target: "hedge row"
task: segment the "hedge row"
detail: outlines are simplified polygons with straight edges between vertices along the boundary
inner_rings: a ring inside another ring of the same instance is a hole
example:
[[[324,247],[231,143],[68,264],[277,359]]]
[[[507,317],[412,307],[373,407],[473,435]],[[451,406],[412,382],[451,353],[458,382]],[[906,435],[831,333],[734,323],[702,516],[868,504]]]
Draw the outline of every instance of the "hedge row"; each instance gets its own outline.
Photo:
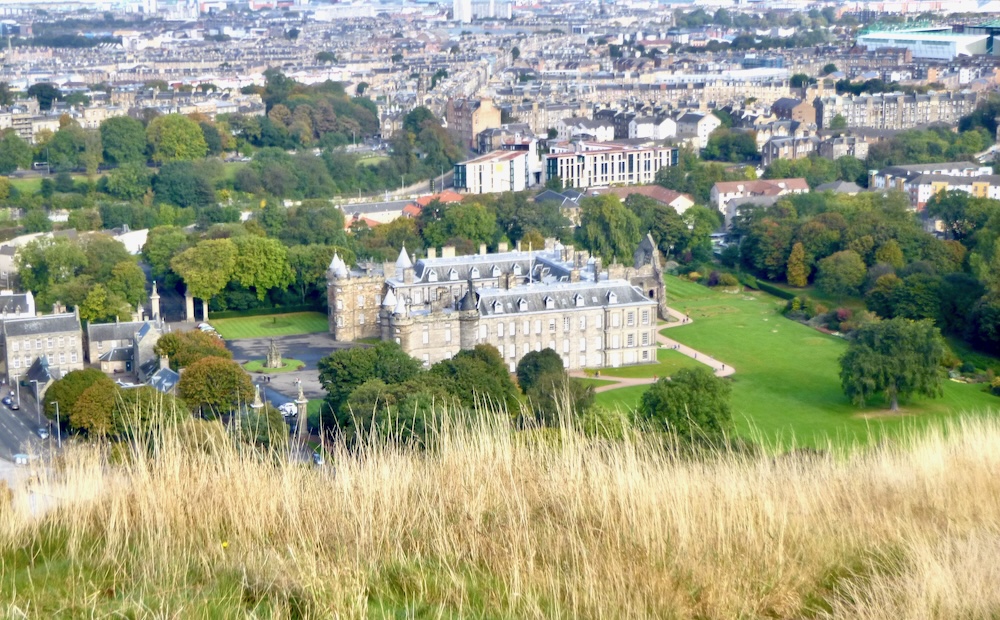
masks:
[[[757,286],[760,290],[775,296],[786,300],[790,300],[796,297],[795,293],[785,290],[763,281],[757,279]]]
[[[325,310],[321,304],[307,304],[305,305],[299,305],[275,307],[255,308],[245,310],[233,311],[214,311],[210,313],[210,319],[216,319],[237,318],[259,316],[305,312],[324,312]]]

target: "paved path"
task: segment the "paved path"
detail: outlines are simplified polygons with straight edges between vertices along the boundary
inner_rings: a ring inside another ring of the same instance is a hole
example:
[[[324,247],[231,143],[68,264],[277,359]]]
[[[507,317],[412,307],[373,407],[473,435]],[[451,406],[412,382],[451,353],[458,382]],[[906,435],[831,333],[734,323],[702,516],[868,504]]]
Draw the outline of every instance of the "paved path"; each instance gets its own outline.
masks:
[[[715,375],[719,377],[726,377],[734,374],[735,370],[731,365],[721,362],[661,334],[660,331],[665,328],[674,328],[691,324],[694,320],[682,313],[672,308],[668,308],[669,315],[675,320],[671,322],[662,323],[657,326],[657,341],[661,347],[674,350],[712,368]],[[652,384],[657,380],[651,377],[645,378],[623,378],[604,375],[597,377],[590,376],[583,371],[572,371],[569,376],[581,378],[596,378],[600,380],[613,381],[613,383],[596,387],[594,392],[602,392],[625,387]]]

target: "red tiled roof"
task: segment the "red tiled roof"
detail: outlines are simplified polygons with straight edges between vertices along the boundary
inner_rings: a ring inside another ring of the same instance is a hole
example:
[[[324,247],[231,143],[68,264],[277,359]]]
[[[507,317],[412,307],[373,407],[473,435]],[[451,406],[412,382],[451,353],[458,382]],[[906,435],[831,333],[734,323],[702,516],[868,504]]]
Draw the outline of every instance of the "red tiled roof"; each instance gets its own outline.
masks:
[[[452,190],[446,190],[438,194],[430,195],[421,197],[416,200],[416,203],[422,207],[426,206],[436,199],[441,202],[446,204],[448,203],[459,202],[463,199],[462,195]]]

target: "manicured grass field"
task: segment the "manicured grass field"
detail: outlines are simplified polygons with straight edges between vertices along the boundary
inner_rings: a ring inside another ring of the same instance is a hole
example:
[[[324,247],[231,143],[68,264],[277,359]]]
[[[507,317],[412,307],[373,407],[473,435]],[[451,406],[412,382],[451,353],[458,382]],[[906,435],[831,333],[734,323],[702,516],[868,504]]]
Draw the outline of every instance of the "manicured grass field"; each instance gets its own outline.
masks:
[[[9,178],[12,187],[16,188],[19,192],[29,194],[35,194],[40,190],[43,177],[39,176],[21,178]],[[80,175],[74,174],[72,177],[74,181],[86,180],[86,175]],[[95,179],[99,179],[102,175],[98,175]],[[50,177],[53,181],[55,175]]]
[[[590,386],[595,388],[616,383],[615,381],[599,379],[583,378],[575,378],[575,380],[579,382],[585,386]]]
[[[734,294],[722,293],[672,277],[667,278],[667,292],[670,305],[692,316],[692,324],[669,329],[668,336],[734,367],[732,400],[737,430],[744,434],[758,434],[770,441],[786,444],[824,445],[831,440],[839,444],[874,439],[885,433],[962,412],[991,412],[1000,408],[1000,399],[983,391],[983,386],[943,382],[943,398],[933,399],[918,398],[902,404],[903,413],[890,415],[880,401],[862,410],[852,405],[842,393],[839,378],[839,358],[846,349],[846,342],[784,318],[779,312],[785,301],[762,293],[753,292]],[[646,387],[638,386],[604,392],[598,395],[597,402],[606,406],[635,407]]]
[[[223,319],[212,319],[211,323],[225,339],[260,338],[327,332],[328,328],[328,320],[326,315],[318,312],[302,312],[296,313]]]
[[[681,368],[703,366],[696,361],[676,351],[669,349],[658,349],[657,354],[658,364],[646,364],[605,369],[601,369],[601,376],[607,376],[625,378],[647,378],[669,376]]]

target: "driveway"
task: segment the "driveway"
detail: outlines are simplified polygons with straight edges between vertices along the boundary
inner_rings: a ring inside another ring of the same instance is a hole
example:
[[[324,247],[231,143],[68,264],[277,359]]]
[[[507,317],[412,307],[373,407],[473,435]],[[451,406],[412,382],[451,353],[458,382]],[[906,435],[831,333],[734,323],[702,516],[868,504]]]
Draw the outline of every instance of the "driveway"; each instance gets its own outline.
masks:
[[[330,334],[326,333],[277,337],[272,338],[282,356],[296,359],[305,363],[304,367],[299,371],[270,374],[264,373],[252,373],[251,377],[255,383],[266,377],[270,377],[270,381],[263,383],[268,400],[277,405],[296,399],[298,390],[295,380],[301,380],[304,394],[309,400],[322,399],[327,394],[319,383],[317,365],[319,360],[328,355],[334,350],[355,345],[348,343],[335,342]],[[271,341],[270,337],[256,339],[240,339],[226,341],[226,346],[233,354],[234,360],[240,363],[257,359],[265,359]]]

